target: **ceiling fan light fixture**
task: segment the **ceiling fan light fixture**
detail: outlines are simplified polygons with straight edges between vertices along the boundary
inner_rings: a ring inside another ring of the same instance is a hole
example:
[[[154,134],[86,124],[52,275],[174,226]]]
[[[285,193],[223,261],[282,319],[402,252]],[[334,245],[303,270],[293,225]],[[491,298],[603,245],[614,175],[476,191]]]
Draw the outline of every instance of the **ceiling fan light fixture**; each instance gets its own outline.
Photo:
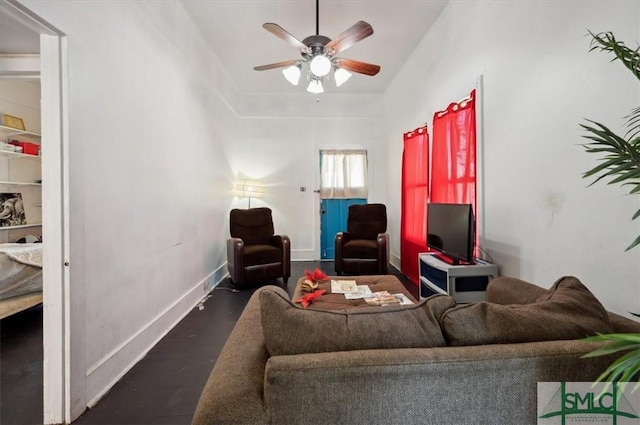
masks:
[[[338,87],[339,87],[349,79],[352,75],[350,72],[342,68],[337,68],[334,73],[335,80],[337,88]]]
[[[300,64],[296,64],[288,67],[283,70],[282,72],[285,78],[293,85],[298,85],[301,73],[301,68]]]
[[[324,91],[322,84],[320,80],[315,78],[312,78],[307,88],[308,92],[316,94],[323,93]]]
[[[313,74],[318,77],[322,77],[327,75],[331,69],[331,63],[330,59],[326,56],[322,54],[318,54],[312,58],[309,64],[310,69]]]
[[[380,70],[380,66],[359,61],[334,56],[373,34],[373,29],[370,24],[360,20],[333,39],[319,34],[319,0],[316,0],[316,32],[300,41],[277,24],[268,22],[263,24],[263,28],[293,47],[300,53],[303,59],[288,60],[254,67],[255,71],[262,71],[274,69],[282,69],[283,75],[293,85],[298,85],[303,67],[305,68],[305,75],[309,84],[306,91],[316,94],[325,92],[321,81],[334,70],[336,87],[340,87],[355,73],[371,76],[377,75]]]

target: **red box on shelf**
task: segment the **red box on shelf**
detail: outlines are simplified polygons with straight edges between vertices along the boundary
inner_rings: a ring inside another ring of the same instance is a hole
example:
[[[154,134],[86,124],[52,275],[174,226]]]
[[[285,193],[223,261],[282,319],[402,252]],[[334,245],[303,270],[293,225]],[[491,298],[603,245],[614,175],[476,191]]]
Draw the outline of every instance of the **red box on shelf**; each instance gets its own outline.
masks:
[[[23,154],[34,155],[39,155],[39,150],[40,146],[36,144],[27,142],[24,142],[12,140],[12,141],[8,142],[13,145],[22,147],[22,152]]]

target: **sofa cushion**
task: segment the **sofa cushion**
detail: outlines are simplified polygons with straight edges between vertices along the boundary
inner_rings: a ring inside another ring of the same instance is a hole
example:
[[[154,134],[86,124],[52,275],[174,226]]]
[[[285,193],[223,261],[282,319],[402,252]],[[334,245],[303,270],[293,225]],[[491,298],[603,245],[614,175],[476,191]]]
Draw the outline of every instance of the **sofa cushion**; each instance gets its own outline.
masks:
[[[445,336],[450,345],[460,346],[466,345],[492,344],[577,339],[600,333],[612,332],[612,328],[607,312],[598,300],[576,277],[561,277],[555,284],[532,304],[503,305],[487,302],[481,302],[454,307],[445,312],[441,322]]]
[[[272,263],[279,263],[283,261],[283,252],[280,248],[270,245],[258,244],[260,245],[246,245],[244,251],[244,263],[245,267],[257,265],[262,265]]]
[[[530,304],[536,302],[538,298],[547,293],[547,289],[519,279],[505,276],[500,276],[491,280],[487,286],[486,291],[486,301],[499,304]]]
[[[261,319],[266,347],[272,356],[281,355],[371,349],[409,348],[442,346],[446,344],[438,321],[445,310],[455,305],[453,298],[443,295],[435,295],[414,305],[404,306],[369,307],[346,310],[321,310],[305,309],[291,302],[287,293],[281,288],[274,286],[260,292]]]
[[[378,255],[378,245],[376,240],[360,239],[355,239],[349,241],[344,244],[342,248],[343,258],[354,258],[361,259],[366,258],[373,259],[377,259]]]

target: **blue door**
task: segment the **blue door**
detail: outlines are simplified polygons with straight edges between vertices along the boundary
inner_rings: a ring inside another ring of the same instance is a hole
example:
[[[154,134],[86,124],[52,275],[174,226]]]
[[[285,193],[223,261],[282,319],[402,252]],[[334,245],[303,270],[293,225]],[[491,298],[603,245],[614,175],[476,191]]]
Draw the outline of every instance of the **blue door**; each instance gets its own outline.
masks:
[[[320,209],[321,215],[320,242],[321,260],[332,260],[336,257],[334,243],[336,233],[346,231],[349,205],[367,203],[367,179],[368,167],[366,150],[358,149],[353,149],[339,150],[320,150],[320,188],[321,200]]]
[[[321,199],[321,259],[326,260],[333,260],[335,257],[335,251],[334,242],[336,233],[347,230],[348,206],[355,204],[366,204],[368,199],[356,198],[351,199]]]

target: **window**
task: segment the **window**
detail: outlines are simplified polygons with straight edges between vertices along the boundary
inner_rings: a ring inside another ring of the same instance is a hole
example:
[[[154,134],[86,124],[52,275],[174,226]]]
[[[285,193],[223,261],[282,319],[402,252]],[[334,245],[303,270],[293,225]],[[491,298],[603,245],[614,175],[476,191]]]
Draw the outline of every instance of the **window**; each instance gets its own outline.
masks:
[[[367,165],[367,154],[366,150],[323,150],[321,153],[321,173],[320,194],[322,199],[334,199],[367,198],[368,194]]]

